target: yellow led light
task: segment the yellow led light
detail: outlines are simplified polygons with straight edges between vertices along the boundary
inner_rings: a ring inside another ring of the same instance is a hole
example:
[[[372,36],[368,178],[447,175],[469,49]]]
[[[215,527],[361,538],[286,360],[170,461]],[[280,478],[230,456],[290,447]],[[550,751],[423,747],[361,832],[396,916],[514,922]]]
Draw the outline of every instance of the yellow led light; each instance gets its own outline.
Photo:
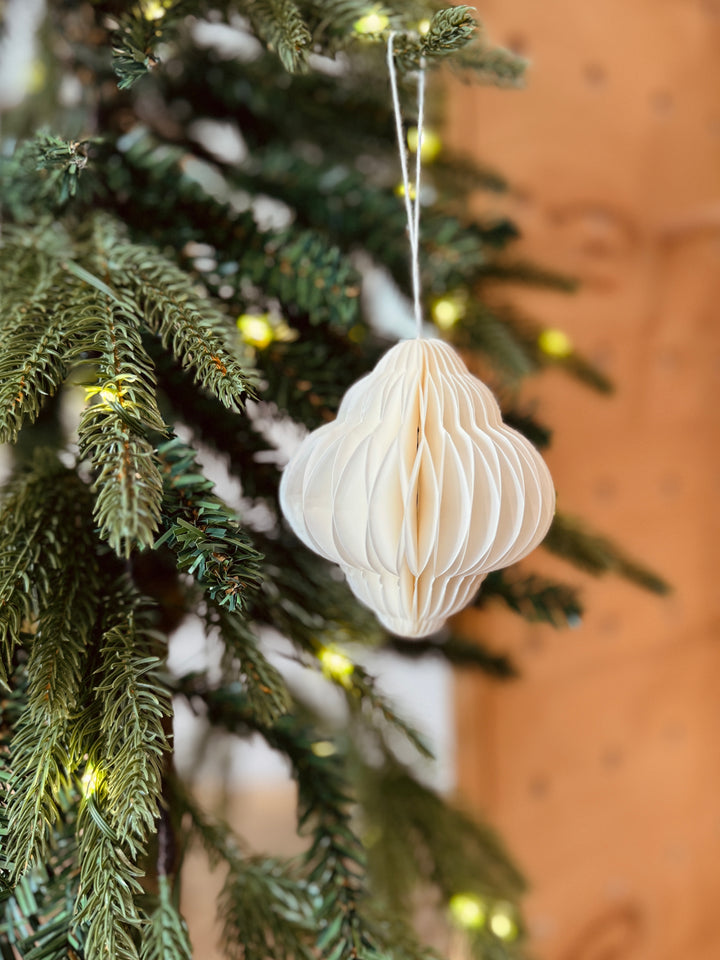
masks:
[[[485,924],[487,913],[486,905],[478,896],[467,894],[456,894],[449,900],[449,908],[453,921],[459,926],[465,929],[481,929]]]
[[[426,35],[429,31],[431,26],[431,22],[428,18],[421,20],[418,24],[418,33],[421,35]]]
[[[99,396],[105,404],[119,403],[120,395],[118,387],[112,381],[101,385],[94,385],[89,387],[85,387],[85,397],[86,401],[91,399],[96,396]]]
[[[494,935],[505,942],[509,942],[516,939],[518,935],[518,927],[514,917],[514,912],[513,907],[509,904],[501,903],[494,906],[489,919],[489,927]]]
[[[323,647],[318,654],[318,658],[323,667],[323,671],[327,676],[336,681],[342,683],[348,679],[353,673],[355,668],[353,662],[346,656],[333,647]]]
[[[89,764],[81,779],[81,791],[85,797],[90,797],[97,793],[99,784],[100,774],[99,769]]]
[[[432,314],[434,322],[440,329],[447,330],[453,327],[465,313],[465,302],[458,296],[449,295],[436,299],[432,306]]]
[[[426,128],[423,132],[421,151],[421,158],[424,162],[431,163],[440,154],[442,147],[442,142],[438,134],[432,130]],[[417,153],[418,141],[418,127],[411,127],[408,131],[407,136],[408,148],[413,153]]]
[[[355,32],[363,35],[380,33],[388,27],[389,23],[389,17],[376,7],[360,18],[354,23],[353,28]]]
[[[542,352],[549,356],[560,358],[569,357],[573,352],[573,346],[571,340],[562,330],[549,328],[540,333],[537,340],[538,346]]]
[[[117,389],[114,385],[106,385],[98,392],[101,398],[106,404],[117,403],[119,400],[119,393]]]
[[[365,339],[367,332],[365,327],[361,324],[355,324],[348,332],[348,339],[354,343],[360,343]]]
[[[27,89],[30,94],[34,94],[44,89],[47,79],[47,68],[43,60],[36,60],[32,62],[27,71]]]
[[[263,349],[271,343],[275,337],[273,328],[268,320],[267,315],[260,315],[242,314],[237,321],[237,326],[245,342],[259,349]]]
[[[405,197],[405,189],[404,184],[401,183],[396,186],[394,193],[400,197]],[[416,190],[414,184],[410,184],[410,197],[413,202],[416,198]]]
[[[149,21],[162,19],[166,15],[167,9],[160,0],[144,0],[141,6],[144,18]]]
[[[321,758],[325,758],[334,755],[337,751],[335,744],[330,741],[317,741],[311,745],[311,750],[314,755]]]

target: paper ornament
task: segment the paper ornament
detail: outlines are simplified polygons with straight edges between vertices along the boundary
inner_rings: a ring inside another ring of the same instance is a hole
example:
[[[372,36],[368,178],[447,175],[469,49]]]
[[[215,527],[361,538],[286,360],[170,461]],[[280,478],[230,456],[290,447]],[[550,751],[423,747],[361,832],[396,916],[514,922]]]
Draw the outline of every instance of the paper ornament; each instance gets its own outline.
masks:
[[[280,506],[293,531],[309,548],[340,565],[354,594],[373,611],[390,631],[406,637],[421,637],[437,631],[449,616],[468,604],[489,572],[513,564],[531,552],[545,536],[554,514],[555,498],[552,480],[543,459],[527,439],[503,423],[499,407],[489,388],[470,373],[455,349],[438,339],[417,339],[399,342],[382,357],[373,371],[348,389],[334,422],[321,426],[306,437],[284,471],[280,487]]]

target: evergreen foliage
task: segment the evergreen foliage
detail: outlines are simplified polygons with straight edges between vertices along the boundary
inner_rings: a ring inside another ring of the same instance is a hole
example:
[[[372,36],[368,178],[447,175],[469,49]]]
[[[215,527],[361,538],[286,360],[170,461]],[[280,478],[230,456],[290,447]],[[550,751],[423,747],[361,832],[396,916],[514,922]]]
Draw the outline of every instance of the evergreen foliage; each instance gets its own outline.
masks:
[[[273,437],[287,419],[311,428],[332,418],[346,388],[371,367],[389,344],[360,305],[364,255],[383,265],[402,292],[408,293],[408,251],[384,61],[390,28],[410,118],[413,69],[445,63],[499,87],[521,84],[524,61],[479,39],[471,9],[415,0],[372,6],[365,0],[141,0],[50,3],[38,53],[59,78],[8,116],[0,152],[0,434],[12,466],[0,502],[0,951],[5,960],[190,960],[193,946],[179,906],[186,851],[196,841],[225,877],[219,908],[223,947],[231,959],[435,960],[410,929],[410,908],[417,891],[431,887],[442,915],[464,896],[483,918],[502,908],[513,918],[506,937],[477,922],[468,943],[476,960],[518,960],[525,955],[519,900],[525,884],[496,836],[423,783],[406,759],[430,755],[424,739],[395,708],[363,661],[363,647],[383,647],[410,659],[428,656],[507,680],[516,670],[502,652],[459,636],[410,641],[388,636],[328,563],[301,547],[280,520],[277,499],[281,453]],[[465,202],[472,191],[505,189],[498,174],[444,151],[427,175],[438,201],[423,212],[421,272],[427,304],[451,299],[458,322],[438,330],[495,372],[510,422],[541,446],[550,442],[549,429],[517,405],[517,387],[526,377],[555,364],[594,390],[611,389],[604,374],[570,348],[547,352],[537,325],[496,301],[494,283],[511,281],[570,289],[569,280],[512,258],[516,228],[507,220],[468,221]],[[182,699],[214,728],[242,738],[258,734],[287,761],[298,788],[297,830],[308,839],[305,855],[287,862],[248,850],[223,822],[205,813],[173,768],[172,698]],[[500,602],[530,620],[571,626],[582,613],[577,589],[530,574],[509,570],[489,576],[477,604]],[[660,578],[580,522],[560,515],[545,546],[592,574],[614,573],[653,591],[667,589]],[[268,631],[285,637],[295,659],[321,675],[346,709],[342,725],[304,705],[266,649]],[[187,614],[195,614],[223,652],[219,668],[177,675],[167,667],[169,637]],[[222,498],[198,462],[210,453],[223,460],[243,496]],[[223,124],[234,145],[224,151],[217,135]]]

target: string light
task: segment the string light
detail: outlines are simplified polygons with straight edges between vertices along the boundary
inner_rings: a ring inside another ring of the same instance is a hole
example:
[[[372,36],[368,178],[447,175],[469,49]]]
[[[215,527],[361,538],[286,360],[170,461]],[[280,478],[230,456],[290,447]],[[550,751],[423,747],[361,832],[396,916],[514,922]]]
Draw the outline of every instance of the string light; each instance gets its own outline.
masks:
[[[100,774],[99,769],[90,763],[87,768],[81,779],[81,791],[86,798],[94,796],[97,792],[99,786]]]
[[[510,942],[516,939],[518,935],[518,926],[514,916],[515,912],[511,904],[507,903],[499,903],[494,906],[489,919],[489,927],[493,934],[500,939],[506,942]]]
[[[396,196],[403,197],[405,196],[405,187],[403,183],[399,183],[395,188],[395,192]],[[410,199],[414,201],[416,198],[416,190],[414,184],[410,184],[409,191]]]
[[[355,32],[362,35],[377,34],[386,29],[389,24],[389,17],[384,13],[380,7],[375,7],[367,13],[354,22],[353,28]]]
[[[429,31],[431,26],[431,22],[428,18],[421,20],[418,24],[418,33],[421,35],[426,35]]]
[[[117,385],[111,382],[107,382],[104,384],[85,387],[85,397],[86,401],[91,399],[98,395],[106,405],[112,405],[120,402],[120,391]]]
[[[162,19],[166,15],[167,9],[159,0],[144,0],[141,7],[145,19],[151,21]]]
[[[451,328],[464,316],[466,308],[466,304],[463,298],[459,295],[447,295],[434,300],[431,310],[434,322],[441,330],[447,330]]]
[[[330,741],[324,740],[322,741],[317,741],[311,745],[311,750],[314,755],[320,758],[325,758],[334,755],[337,751],[335,744]]]
[[[321,648],[317,655],[325,674],[331,679],[343,685],[347,685],[349,678],[353,673],[355,668],[353,663],[349,658],[334,647],[329,646]]]
[[[437,157],[442,149],[442,142],[440,136],[433,130],[425,128],[423,132],[421,151],[421,159],[425,162],[432,163]],[[407,133],[407,141],[409,150],[413,153],[417,152],[419,136],[419,132],[417,127],[410,127]]]
[[[561,329],[549,328],[540,333],[537,341],[539,349],[544,353],[549,356],[557,358],[564,358],[570,356],[573,352],[572,340]]]
[[[243,314],[238,319],[236,324],[245,342],[258,349],[265,349],[275,338],[275,334],[266,314],[262,315]]]
[[[484,901],[477,896],[469,894],[456,894],[449,900],[449,908],[453,921],[460,927],[464,929],[481,929],[485,924],[487,916],[487,910]]]
[[[40,92],[46,86],[47,78],[47,68],[45,64],[42,60],[34,60],[28,69],[27,74],[27,89],[30,94],[34,94]]]

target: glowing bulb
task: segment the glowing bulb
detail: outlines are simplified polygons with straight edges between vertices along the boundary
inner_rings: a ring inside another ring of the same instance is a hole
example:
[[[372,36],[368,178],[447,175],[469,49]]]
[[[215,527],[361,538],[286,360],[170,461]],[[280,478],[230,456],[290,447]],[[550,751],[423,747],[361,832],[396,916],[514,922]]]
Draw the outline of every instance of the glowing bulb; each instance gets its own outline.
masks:
[[[418,33],[421,35],[425,35],[429,32],[431,25],[430,19],[425,19],[421,20],[418,24]]]
[[[237,321],[237,326],[240,331],[245,342],[259,349],[263,349],[269,345],[275,337],[273,329],[271,325],[268,321],[267,315],[258,315],[242,314]]]
[[[332,679],[344,685],[352,674],[355,668],[353,662],[346,656],[337,650],[331,647],[323,647],[318,654],[318,658],[323,668],[323,672]]]
[[[28,92],[32,94],[38,93],[45,87],[47,79],[47,68],[45,64],[42,60],[34,60],[27,71],[28,78],[27,87]]]
[[[353,28],[355,32],[364,35],[381,33],[389,24],[389,17],[376,7],[360,18],[354,23]]]
[[[89,765],[86,770],[81,779],[81,791],[85,797],[90,797],[96,794],[99,786],[99,770],[92,765]]]
[[[120,392],[117,386],[111,382],[107,382],[101,386],[97,384],[89,387],[85,387],[85,399],[87,401],[98,395],[104,403],[109,405],[120,402]]]
[[[401,183],[396,186],[395,190],[395,194],[400,197],[405,197],[405,189],[404,184]],[[410,197],[413,202],[416,198],[416,190],[414,184],[410,184]]]
[[[447,330],[453,327],[465,313],[465,305],[462,299],[458,296],[452,296],[448,295],[435,300],[432,306],[432,314],[434,322],[440,329]]]
[[[430,164],[439,154],[442,148],[442,142],[438,134],[430,129],[424,129],[423,133],[421,149],[421,159]],[[413,153],[417,152],[419,132],[417,127],[411,127],[408,131],[407,136],[408,148]]]
[[[165,6],[158,0],[145,0],[142,6],[143,15],[145,19],[150,21],[162,19],[165,15],[167,11]]]
[[[547,355],[558,358],[564,358],[570,356],[573,352],[573,346],[571,340],[562,330],[556,329],[546,329],[539,334],[537,342],[541,351]]]
[[[514,910],[511,904],[505,903],[499,903],[494,906],[489,919],[489,928],[495,936],[504,941],[508,942],[516,939],[518,935],[518,927],[514,917]]]
[[[478,896],[467,894],[456,894],[449,900],[449,909],[454,922],[459,926],[465,929],[481,929],[485,924],[487,913],[485,904]]]
[[[316,741],[311,746],[311,750],[314,755],[320,758],[325,758],[334,755],[337,751],[335,744],[330,741],[325,740],[323,741]]]
[[[111,385],[107,385],[101,389],[99,393],[102,400],[107,404],[117,403],[119,399],[118,389]]]
[[[361,324],[355,324],[348,332],[348,339],[354,343],[360,343],[365,339],[367,331],[365,327]]]

